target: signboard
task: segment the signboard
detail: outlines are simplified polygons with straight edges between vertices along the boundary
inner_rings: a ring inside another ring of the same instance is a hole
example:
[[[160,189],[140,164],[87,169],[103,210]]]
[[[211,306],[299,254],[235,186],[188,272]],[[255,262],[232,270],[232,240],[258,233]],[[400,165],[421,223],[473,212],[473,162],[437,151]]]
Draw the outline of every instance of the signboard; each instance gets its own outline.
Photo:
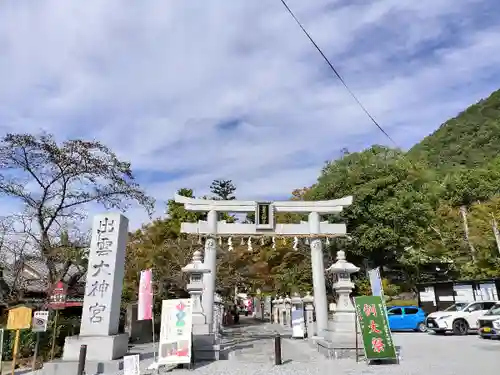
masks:
[[[292,337],[297,338],[304,338],[305,334],[304,329],[304,313],[302,308],[298,308],[294,306],[293,305],[291,313],[292,325]]]
[[[134,355],[128,355],[123,357],[123,374],[126,375],[140,375],[140,369],[139,365],[140,361],[140,356],[141,355],[138,354]]]
[[[16,330],[29,329],[31,328],[32,314],[32,309],[24,306],[13,308],[9,310],[8,315],[7,330]]]
[[[192,305],[191,299],[170,299],[162,302],[161,326],[160,330],[159,351],[158,364],[187,364],[191,363],[192,335]]]
[[[34,314],[32,322],[32,331],[35,332],[46,332],[49,318],[49,311],[35,311]]]
[[[274,229],[274,211],[271,202],[257,202],[256,206],[255,219],[255,223],[257,229],[267,229],[271,230]]]
[[[354,298],[355,304],[356,314],[359,322],[365,354],[366,360],[397,359],[395,346],[392,337],[388,322],[385,306],[380,296],[362,296]]]
[[[55,310],[59,309],[63,309],[66,307],[66,303],[67,293],[65,284],[63,282],[59,281],[54,287],[50,295],[49,302],[49,306],[50,308]]]

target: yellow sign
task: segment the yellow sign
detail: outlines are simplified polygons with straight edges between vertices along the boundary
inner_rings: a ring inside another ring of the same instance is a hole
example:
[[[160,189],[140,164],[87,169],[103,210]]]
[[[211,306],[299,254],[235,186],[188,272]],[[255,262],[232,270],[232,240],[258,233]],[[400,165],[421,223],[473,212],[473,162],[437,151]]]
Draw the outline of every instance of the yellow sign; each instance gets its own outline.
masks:
[[[9,310],[8,315],[7,330],[14,330],[29,329],[31,328],[32,314],[32,309],[24,306],[20,306]]]
[[[484,329],[483,327],[483,332],[486,333],[487,333],[491,332],[491,328],[487,327],[485,327]]]

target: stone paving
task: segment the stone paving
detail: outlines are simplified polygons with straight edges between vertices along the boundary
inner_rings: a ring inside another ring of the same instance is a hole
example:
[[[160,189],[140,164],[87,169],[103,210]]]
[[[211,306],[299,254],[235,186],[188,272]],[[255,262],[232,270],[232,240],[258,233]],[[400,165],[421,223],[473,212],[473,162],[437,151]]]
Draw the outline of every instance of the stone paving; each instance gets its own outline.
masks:
[[[192,370],[176,369],[167,373],[182,375],[256,375],[261,373],[283,375],[321,375],[325,374],[366,375],[472,375],[479,372],[483,375],[497,375],[500,371],[500,341],[482,340],[476,335],[462,337],[415,333],[395,333],[394,338],[396,345],[401,346],[401,364],[368,366],[364,361],[358,363],[350,359],[337,360],[327,359],[319,353],[305,340],[282,339],[283,366],[274,366],[274,344],[273,337],[277,330],[281,330],[278,326],[270,324],[253,324],[248,320],[242,318],[242,325],[226,330],[224,336],[225,344],[230,345],[231,349],[228,359],[210,363],[199,364]],[[150,361],[141,362],[141,375],[154,374],[145,370]],[[118,372],[110,375],[122,375],[124,372]],[[160,369],[160,375],[168,372]]]
[[[230,330],[231,334],[238,341],[234,351],[227,361],[221,361],[199,366],[193,371],[175,369],[172,373],[200,375],[233,374],[244,375],[256,375],[261,373],[287,375],[322,375],[326,373],[334,374],[357,375],[470,375],[480,371],[482,375],[497,375],[500,370],[500,341],[483,340],[475,335],[461,337],[414,333],[396,333],[394,337],[396,344],[402,347],[402,359],[399,365],[368,365],[363,361],[359,363],[349,359],[339,360],[328,360],[321,355],[304,340],[283,339],[282,350],[284,364],[280,366],[273,366],[273,339],[269,337],[277,327],[267,324],[258,326],[249,326]],[[261,336],[253,339],[247,336]]]

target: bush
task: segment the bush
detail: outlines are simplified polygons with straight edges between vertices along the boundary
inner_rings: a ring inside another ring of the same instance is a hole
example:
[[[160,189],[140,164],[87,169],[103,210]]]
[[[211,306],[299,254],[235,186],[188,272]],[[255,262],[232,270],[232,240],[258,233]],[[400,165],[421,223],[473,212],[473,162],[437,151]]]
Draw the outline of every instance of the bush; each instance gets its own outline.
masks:
[[[77,334],[80,324],[80,318],[71,316],[67,317],[60,313],[56,334],[55,357],[61,356],[66,336]],[[36,334],[30,330],[23,330],[20,332],[19,349],[19,354],[18,358],[27,358],[33,356],[36,340]],[[39,350],[38,355],[45,360],[49,360],[52,344],[52,340],[54,329],[54,321],[52,317],[49,321],[48,327],[46,332],[41,332],[40,337]],[[14,346],[16,331],[4,331],[3,354],[3,360],[7,361],[11,361]]]

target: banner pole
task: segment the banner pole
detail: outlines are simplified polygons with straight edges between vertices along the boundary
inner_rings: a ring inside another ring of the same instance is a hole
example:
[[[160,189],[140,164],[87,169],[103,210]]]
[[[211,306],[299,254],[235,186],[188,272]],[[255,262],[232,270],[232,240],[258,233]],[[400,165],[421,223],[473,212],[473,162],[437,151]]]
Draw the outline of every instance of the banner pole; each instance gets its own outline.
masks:
[[[15,372],[17,359],[19,347],[20,331],[18,328],[15,332],[15,338],[13,351],[12,358],[11,371],[11,375],[15,375]]]
[[[154,308],[153,310],[152,317],[151,322],[152,320],[152,332],[153,348],[153,352],[154,362],[157,362],[157,352],[156,348],[155,331],[155,325],[154,312]]]
[[[32,371],[35,372],[36,368],[36,362],[38,355],[40,339],[40,332],[36,332],[36,340],[33,357],[32,362]]]
[[[2,327],[0,330],[0,374],[3,374],[3,350],[4,334],[4,330]]]
[[[52,342],[50,355],[50,359],[51,361],[54,359],[55,347],[57,333],[58,323],[59,313],[59,309],[56,309],[55,312],[54,323],[52,335]]]

